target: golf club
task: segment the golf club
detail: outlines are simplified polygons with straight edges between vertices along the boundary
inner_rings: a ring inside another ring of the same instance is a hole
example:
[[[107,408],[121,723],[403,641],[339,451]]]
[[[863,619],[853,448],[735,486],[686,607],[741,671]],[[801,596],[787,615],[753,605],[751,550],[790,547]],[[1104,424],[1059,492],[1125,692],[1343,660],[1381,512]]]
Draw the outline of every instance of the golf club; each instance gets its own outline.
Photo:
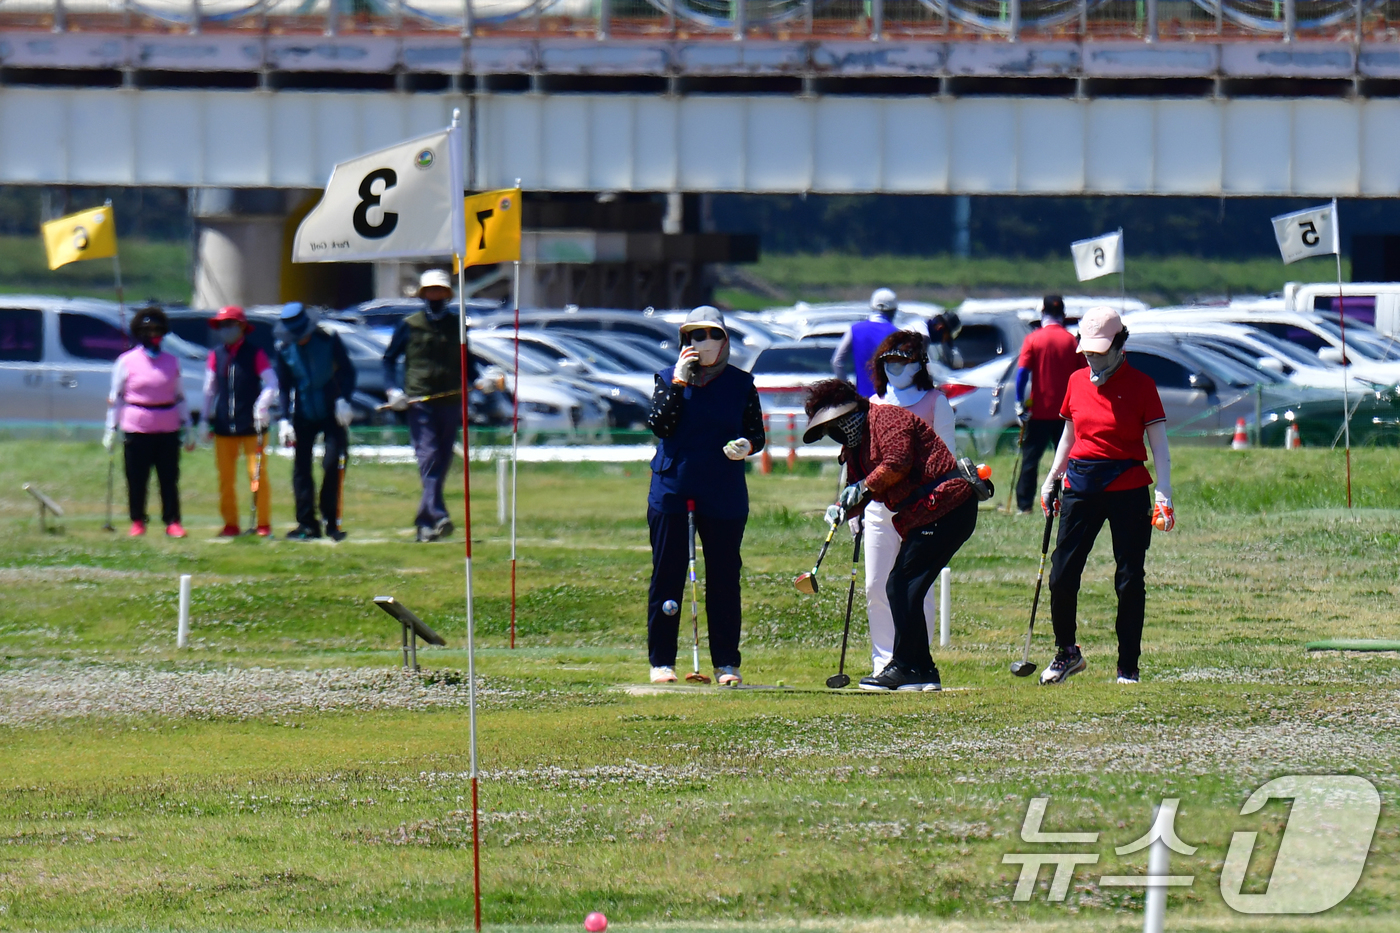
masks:
[[[409,397],[404,400],[406,404],[411,405],[452,397],[456,397],[461,395],[461,389],[413,397]],[[388,402],[376,406],[375,411],[383,411],[392,407]]]
[[[842,514],[839,505],[834,504],[826,510],[826,518],[829,528],[818,557],[811,571],[800,574],[794,578],[794,585],[799,592],[808,595],[815,595],[819,589],[817,574],[821,564],[833,539],[836,529],[841,525]]]
[[[106,519],[102,529],[110,532],[115,530],[112,522],[114,486],[114,451],[109,451],[106,496]]]
[[[1043,581],[1045,565],[1051,537],[1055,514],[1054,506],[1058,495],[1058,488],[1052,488],[1048,503],[1050,507],[1047,516],[1043,535],[1042,546],[1028,629],[1026,635],[1022,659],[1011,664],[1010,669],[1012,674],[1018,677],[1025,677],[1031,675],[1037,669],[1037,665],[1029,660],[1029,653],[1038,603]]]
[[[846,658],[859,559],[861,553],[863,534],[863,525],[855,536],[848,596],[838,672],[827,679],[826,684],[829,689],[840,689],[850,684],[850,677],[844,673],[844,665]]]
[[[267,432],[264,430],[259,432],[257,436],[256,457],[253,476],[250,485],[251,492],[250,517],[247,534],[256,534],[257,524],[257,502],[261,483],[263,459]]]
[[[698,588],[696,568],[696,546],[695,501],[687,499],[689,543],[689,557],[688,572],[691,589],[691,609],[693,628],[693,671],[686,675],[686,681],[692,683],[709,683],[712,678],[699,672],[698,635]]]

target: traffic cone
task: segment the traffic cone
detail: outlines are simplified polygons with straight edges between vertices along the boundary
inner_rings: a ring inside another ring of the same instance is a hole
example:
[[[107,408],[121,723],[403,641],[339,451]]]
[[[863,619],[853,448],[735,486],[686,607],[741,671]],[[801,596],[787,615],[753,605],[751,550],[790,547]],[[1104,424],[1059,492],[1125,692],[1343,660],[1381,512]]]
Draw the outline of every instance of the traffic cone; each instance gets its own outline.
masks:
[[[764,448],[761,453],[760,464],[761,473],[766,475],[773,473],[773,463],[771,451],[771,431],[770,418],[768,414],[763,414],[763,425],[766,440]]]
[[[789,472],[795,471],[797,460],[797,441],[795,429],[795,414],[789,414],[788,419],[788,442],[787,465]]]
[[[1300,435],[1296,425],[1290,423],[1287,427],[1285,433],[1284,446],[1288,449],[1300,449],[1302,445]]]
[[[1249,443],[1246,428],[1246,423],[1244,417],[1238,417],[1236,424],[1232,444],[1232,449],[1237,450],[1243,450],[1249,448]]]

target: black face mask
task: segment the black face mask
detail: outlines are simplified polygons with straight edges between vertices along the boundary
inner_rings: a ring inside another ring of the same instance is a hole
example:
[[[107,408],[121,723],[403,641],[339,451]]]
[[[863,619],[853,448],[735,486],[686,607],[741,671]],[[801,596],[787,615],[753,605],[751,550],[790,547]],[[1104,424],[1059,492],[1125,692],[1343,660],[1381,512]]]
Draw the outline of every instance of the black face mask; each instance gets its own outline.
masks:
[[[427,313],[428,317],[434,320],[440,319],[446,314],[447,306],[447,299],[431,299],[427,301]]]
[[[852,448],[856,447],[860,444],[866,421],[865,413],[858,410],[848,413],[835,420],[828,430],[828,437],[845,447]]]

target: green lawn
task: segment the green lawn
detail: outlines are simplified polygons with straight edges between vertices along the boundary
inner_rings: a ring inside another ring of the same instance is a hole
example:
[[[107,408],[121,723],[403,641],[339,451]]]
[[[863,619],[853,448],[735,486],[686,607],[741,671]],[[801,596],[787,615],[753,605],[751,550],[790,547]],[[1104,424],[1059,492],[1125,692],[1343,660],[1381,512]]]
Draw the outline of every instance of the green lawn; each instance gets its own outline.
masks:
[[[113,263],[109,260],[94,260],[72,263],[55,270],[48,269],[43,243],[37,232],[32,237],[0,236],[0,293],[45,294],[94,297],[115,300]],[[192,294],[190,249],[187,242],[154,241],[126,238],[120,243],[122,270],[126,301],[133,303],[153,298],[166,302],[186,303]]]
[[[1173,858],[1173,872],[1198,878],[1169,896],[1169,930],[1390,930],[1400,885],[1400,823],[1389,806],[1400,789],[1400,658],[1395,654],[1306,654],[1303,643],[1323,637],[1400,637],[1395,608],[1400,566],[1400,451],[1356,451],[1356,511],[1345,511],[1339,453],[1181,449],[1175,458],[1178,526],[1149,552],[1149,617],[1141,686],[1114,686],[1112,570],[1107,539],[1091,561],[1080,603],[1088,671],[1059,689],[1008,676],[1024,630],[1043,521],[983,511],[977,533],[954,561],[953,647],[935,651],[948,690],[941,695],[868,695],[821,686],[836,666],[849,539],[836,539],[820,597],[799,597],[789,580],[812,563],[836,480],[816,467],[749,478],[754,508],[745,541],[745,678],[788,691],[645,690],[644,604],[648,567],[643,466],[524,467],[521,471],[518,649],[508,645],[509,547],[494,514],[495,469],[483,468],[474,484],[485,920],[495,930],[539,924],[576,931],[587,910],[604,909],[617,928],[875,930],[1141,929],[1142,891],[1098,885],[1100,875],[1142,873],[1146,858],[1112,851],[1146,832],[1155,803],[1181,797],[1178,834],[1198,852]],[[462,930],[472,905],[461,541],[417,546],[410,538],[417,483],[414,467],[350,464],[344,501],[349,539],[342,545],[212,539],[218,525],[211,451],[185,457],[186,541],[136,540],[101,532],[106,459],[96,444],[0,441],[0,856],[0,930]],[[1248,793],[1282,773],[1358,773],[1377,784],[1385,804],[1362,881],[1342,905],[1315,918],[1243,918],[1222,903],[1219,872],[1233,831],[1260,832],[1246,890],[1262,891],[1289,811],[1285,800],[1240,817]],[[1030,797],[1051,797],[1045,831],[1101,831],[1098,865],[1079,868],[1065,903],[1047,903],[1048,868],[1029,904],[1012,901],[1018,868],[1002,855],[1058,848],[1023,843],[1018,836]],[[446,636],[449,648],[420,650],[421,676],[399,674],[397,633],[368,600],[393,593]],[[61,534],[43,534],[22,482],[36,482],[68,509]],[[177,576],[194,575],[191,647],[175,650]],[[276,525],[290,527],[289,465],[273,467]],[[849,669],[869,670],[859,611]],[[1042,616],[1032,657],[1049,661],[1048,617]],[[1010,458],[994,461],[1004,500]],[[448,504],[461,517],[460,487]]]
[[[717,299],[736,309],[756,310],[797,301],[866,300],[873,289],[884,285],[896,289],[905,300],[932,300],[952,306],[967,297],[1021,296],[1048,293],[1117,297],[1120,292],[1119,276],[1113,275],[1081,283],[1076,280],[1073,265],[1067,253],[1040,260],[993,257],[961,259],[948,255],[925,256],[764,255],[757,264],[742,267],[743,271],[770,285],[774,292],[765,295],[739,287],[718,289]],[[1232,295],[1264,295],[1281,291],[1286,281],[1335,281],[1334,259],[1310,259],[1286,267],[1274,257],[1248,260],[1208,260],[1196,257],[1128,257],[1126,264],[1126,293],[1157,306]],[[1345,260],[1343,274],[1350,274]]]

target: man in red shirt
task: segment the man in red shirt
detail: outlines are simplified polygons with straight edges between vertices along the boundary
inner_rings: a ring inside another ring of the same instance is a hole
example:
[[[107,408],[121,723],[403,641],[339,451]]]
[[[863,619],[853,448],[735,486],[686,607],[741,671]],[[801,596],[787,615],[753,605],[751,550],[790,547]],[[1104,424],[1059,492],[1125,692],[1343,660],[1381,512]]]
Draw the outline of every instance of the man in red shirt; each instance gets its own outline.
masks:
[[[1117,683],[1134,685],[1139,679],[1139,657],[1145,610],[1145,558],[1153,526],[1165,532],[1174,525],[1165,414],[1152,378],[1128,365],[1124,348],[1128,334],[1115,310],[1103,307],[1091,309],[1080,321],[1079,342],[1088,366],[1071,374],[1060,413],[1066,425],[1041,495],[1044,510],[1059,509],[1061,520],[1050,576],[1051,612],[1058,654],[1042,674],[1041,683],[1058,683],[1088,666],[1076,642],[1077,599],[1084,564],[1105,521],[1109,523],[1116,569],[1118,664]],[[1151,443],[1157,476],[1155,509],[1147,491],[1153,480],[1145,466],[1144,433]]]
[[[1041,326],[1023,341],[1016,379],[1017,414],[1024,427],[1021,443],[1021,466],[1016,485],[1017,505],[1022,514],[1030,513],[1034,502],[1039,464],[1045,448],[1057,446],[1064,426],[1060,411],[1070,375],[1086,365],[1074,337],[1064,327],[1065,307],[1060,295],[1048,295],[1043,299]],[[1024,405],[1028,380],[1031,388],[1031,403],[1029,409]]]

